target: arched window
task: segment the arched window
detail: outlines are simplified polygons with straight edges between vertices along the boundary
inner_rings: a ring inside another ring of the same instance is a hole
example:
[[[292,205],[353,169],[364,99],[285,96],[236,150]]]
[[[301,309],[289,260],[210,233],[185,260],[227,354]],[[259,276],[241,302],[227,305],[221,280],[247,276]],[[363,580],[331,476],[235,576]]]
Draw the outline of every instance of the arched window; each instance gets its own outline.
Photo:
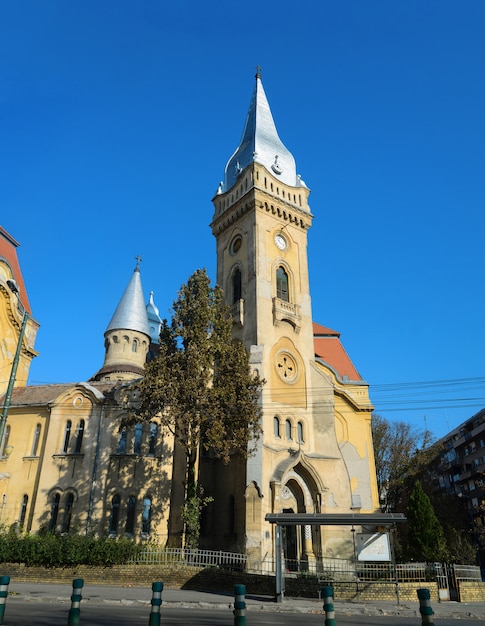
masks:
[[[275,437],[280,438],[280,421],[278,416],[274,416],[274,433]]]
[[[136,501],[136,496],[130,496],[128,500],[127,511],[125,530],[126,534],[133,534],[134,532],[135,517]]]
[[[156,450],[158,430],[158,426],[155,422],[151,422],[149,427],[149,431],[148,454],[151,455],[155,455]]]
[[[299,443],[303,443],[304,441],[303,424],[302,422],[298,422],[297,429],[298,441]]]
[[[6,425],[4,432],[3,441],[1,444],[1,452],[0,457],[2,457],[6,456],[6,451],[8,444],[10,436],[11,429],[10,425]]]
[[[62,533],[68,533],[70,528],[74,501],[74,495],[71,493],[67,495],[66,500],[64,513],[64,517],[62,527]]]
[[[286,437],[288,440],[292,440],[292,427],[291,422],[288,418],[285,423],[286,429]]]
[[[239,301],[242,297],[242,276],[241,272],[238,268],[233,272],[232,283],[232,303],[234,304]]]
[[[150,534],[151,514],[151,507],[152,503],[151,498],[147,496],[143,499],[142,522],[142,533],[148,535]]]
[[[41,425],[37,423],[34,433],[33,441],[32,446],[31,456],[37,456],[39,443],[40,439],[41,429]]]
[[[72,422],[71,420],[68,420],[66,424],[65,431],[63,447],[62,449],[63,453],[67,453],[68,451],[70,439],[71,434]]]
[[[143,429],[143,425],[141,423],[137,423],[135,426],[134,438],[133,443],[133,453],[136,454],[141,454],[141,449]]]
[[[117,454],[126,454],[127,440],[127,432],[126,427],[121,427],[119,431],[119,437],[117,449]]]
[[[109,534],[117,534],[119,521],[120,508],[120,504],[121,500],[119,495],[115,495],[112,499],[111,506],[111,512],[109,530]]]
[[[51,508],[51,513],[49,525],[49,531],[55,531],[57,523],[58,515],[59,512],[60,494],[56,493],[53,498]]]
[[[80,453],[81,451],[84,432],[85,424],[85,420],[81,419],[79,423],[76,430],[76,434],[75,453]]]
[[[284,268],[280,266],[277,270],[276,273],[277,298],[286,302],[290,302],[289,301],[288,275]]]
[[[138,342],[135,338],[132,343],[132,352],[137,352],[138,350]]]
[[[25,494],[22,499],[21,507],[20,512],[19,525],[20,529],[23,529],[25,522],[27,510],[28,500],[28,496],[29,495]]]

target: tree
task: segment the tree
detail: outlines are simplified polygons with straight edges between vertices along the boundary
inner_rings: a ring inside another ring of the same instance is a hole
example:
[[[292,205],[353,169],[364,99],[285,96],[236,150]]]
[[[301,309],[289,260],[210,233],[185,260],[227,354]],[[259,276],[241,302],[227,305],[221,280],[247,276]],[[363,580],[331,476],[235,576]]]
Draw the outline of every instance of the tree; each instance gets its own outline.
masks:
[[[405,422],[391,422],[377,414],[372,414],[372,431],[375,459],[378,491],[383,511],[388,512],[404,508],[403,497],[407,480],[418,472],[428,458],[426,453],[432,438],[430,431],[417,429]]]
[[[227,463],[234,453],[246,458],[253,451],[252,447],[261,434],[261,410],[259,406],[259,394],[264,381],[251,372],[248,355],[242,342],[233,342],[231,337],[232,321],[228,308],[224,305],[222,291],[217,287],[213,288],[205,270],[197,270],[182,287],[173,305],[173,316],[170,324],[164,319],[161,330],[159,355],[147,364],[144,379],[139,383],[140,403],[136,418],[149,421],[156,415],[160,418],[162,427],[169,431],[185,451],[186,461],[184,522],[186,546],[195,547],[199,536],[201,509],[205,503],[202,487],[197,485],[197,458],[201,447]]]
[[[410,497],[407,512],[408,523],[407,540],[407,556],[412,560],[424,560],[428,562],[444,560],[446,557],[446,544],[443,529],[436,516],[432,505],[429,498],[424,492],[420,482],[418,480]]]

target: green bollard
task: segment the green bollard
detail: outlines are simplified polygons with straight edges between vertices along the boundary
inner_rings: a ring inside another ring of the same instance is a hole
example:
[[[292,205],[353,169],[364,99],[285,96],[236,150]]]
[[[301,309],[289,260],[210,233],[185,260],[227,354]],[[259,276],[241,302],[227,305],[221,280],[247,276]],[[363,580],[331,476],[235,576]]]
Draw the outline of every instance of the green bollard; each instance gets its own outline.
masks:
[[[234,604],[234,626],[246,626],[246,605],[245,600],[246,588],[244,584],[238,584],[234,586],[235,603]]]
[[[8,586],[10,582],[10,576],[1,576],[0,579],[0,624],[3,624],[3,620],[6,606],[6,601],[8,594]]]
[[[417,589],[417,593],[420,605],[420,613],[422,617],[422,625],[430,626],[434,626],[433,616],[434,612],[431,606],[430,599],[430,593],[429,589],[425,588]]]
[[[332,586],[325,586],[321,588],[321,598],[323,598],[323,606],[325,613],[325,626],[336,626],[336,622],[335,617],[333,599],[334,591]]]
[[[82,598],[81,591],[83,587],[84,583],[84,579],[73,579],[73,592],[71,596],[71,607],[69,611],[68,618],[67,626],[79,626],[80,622],[80,603]]]
[[[152,582],[152,589],[151,612],[149,618],[149,626],[159,626],[161,618],[160,612],[162,601],[163,582]]]

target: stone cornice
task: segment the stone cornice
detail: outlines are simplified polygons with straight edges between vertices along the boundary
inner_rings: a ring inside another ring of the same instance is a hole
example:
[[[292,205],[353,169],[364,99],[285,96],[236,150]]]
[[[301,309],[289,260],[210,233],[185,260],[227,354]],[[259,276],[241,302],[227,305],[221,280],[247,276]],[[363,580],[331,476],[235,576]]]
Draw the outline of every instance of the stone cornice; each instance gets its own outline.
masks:
[[[219,235],[232,225],[250,210],[256,207],[271,213],[284,221],[306,230],[310,228],[313,217],[307,203],[309,192],[307,187],[292,187],[283,184],[258,163],[254,163],[241,174],[239,182],[224,194],[216,195],[213,199],[215,210],[213,221],[211,225],[212,231],[215,236]]]

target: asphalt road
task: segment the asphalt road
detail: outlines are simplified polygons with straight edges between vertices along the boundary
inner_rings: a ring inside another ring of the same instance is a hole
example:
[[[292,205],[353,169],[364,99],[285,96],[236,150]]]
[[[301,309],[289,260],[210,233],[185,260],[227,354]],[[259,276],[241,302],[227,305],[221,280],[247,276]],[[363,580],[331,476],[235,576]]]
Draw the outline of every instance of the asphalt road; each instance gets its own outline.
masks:
[[[3,625],[6,626],[66,626],[68,617],[69,605],[25,602],[21,600],[8,598]],[[81,607],[80,626],[137,626],[147,624],[149,619],[150,607],[130,606],[120,606],[86,605]],[[201,609],[167,608],[162,607],[161,626],[233,626],[234,618],[231,611],[207,608]],[[323,626],[325,622],[325,614],[305,614],[247,610],[247,626]],[[421,626],[421,618],[387,616],[335,615],[338,626]],[[463,626],[468,622],[465,620],[439,618],[439,626]]]

